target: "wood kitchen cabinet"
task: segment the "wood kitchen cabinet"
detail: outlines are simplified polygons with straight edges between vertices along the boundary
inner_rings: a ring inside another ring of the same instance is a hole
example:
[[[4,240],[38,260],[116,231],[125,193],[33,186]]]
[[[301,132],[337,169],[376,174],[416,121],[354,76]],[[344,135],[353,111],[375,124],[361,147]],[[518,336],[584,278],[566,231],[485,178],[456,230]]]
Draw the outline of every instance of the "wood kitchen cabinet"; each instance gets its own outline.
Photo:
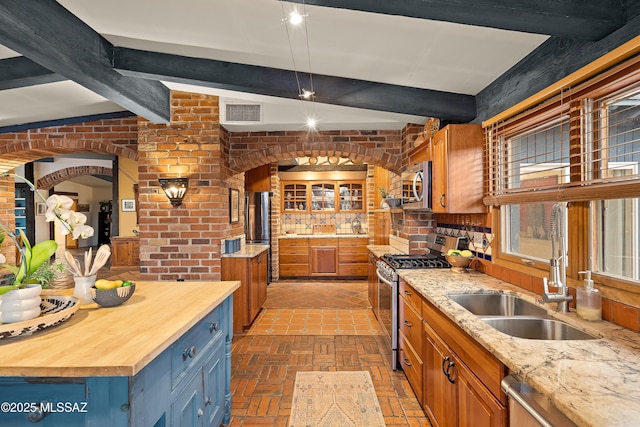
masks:
[[[399,363],[433,427],[473,426],[478,427],[505,427],[507,422],[506,397],[500,387],[500,382],[507,373],[506,367],[497,359],[449,319],[401,278],[399,286],[398,328]]]
[[[340,180],[304,181],[283,181],[281,185],[282,203],[282,212],[311,212],[315,213],[324,212],[364,212],[366,205],[366,182],[362,180]]]
[[[310,276],[338,276],[338,238],[314,238],[309,240]]]
[[[279,239],[279,273],[280,277],[304,277],[309,276],[310,272],[309,251],[309,238],[296,238],[294,239]]]
[[[234,292],[233,303],[233,327],[234,333],[242,333],[249,328],[259,313],[267,297],[267,252],[265,251],[253,257],[222,257],[222,272],[221,276],[222,280],[241,280],[241,286]]]
[[[460,426],[503,427],[507,425],[506,397],[500,388],[500,381],[507,374],[506,367],[491,354],[460,329],[429,302],[423,300],[422,307],[424,340],[423,407],[432,424],[438,427]]]
[[[338,275],[344,277],[366,277],[368,273],[368,256],[367,252],[368,238],[363,237],[359,238],[338,238]]]
[[[434,134],[430,146],[432,154],[433,167],[432,177],[433,211],[443,213],[486,213],[486,207],[482,201],[484,190],[484,139],[481,126],[473,124],[461,124],[459,125],[449,125]]]
[[[112,247],[111,252],[111,267],[132,266],[139,266],[139,252],[140,250],[139,237],[131,236],[115,236],[111,238]]]

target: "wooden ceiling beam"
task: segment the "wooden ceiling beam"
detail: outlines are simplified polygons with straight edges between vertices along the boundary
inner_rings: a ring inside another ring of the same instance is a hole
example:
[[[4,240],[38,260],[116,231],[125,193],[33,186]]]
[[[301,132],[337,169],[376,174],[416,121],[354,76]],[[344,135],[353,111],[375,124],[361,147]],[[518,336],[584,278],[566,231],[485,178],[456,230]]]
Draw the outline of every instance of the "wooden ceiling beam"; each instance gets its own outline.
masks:
[[[299,99],[298,79],[302,89],[311,90],[309,75],[305,73],[298,73],[297,79],[294,71],[208,59],[188,57],[170,54],[115,47],[113,59],[114,68],[126,76],[160,80],[292,99]],[[424,89],[324,75],[313,74],[314,102],[421,116],[435,116],[447,121],[467,123],[477,116],[474,96]]]
[[[12,89],[48,83],[63,81],[68,79],[47,69],[25,57],[20,57],[13,57],[0,60],[0,90]]]
[[[112,69],[111,63],[112,45],[90,27],[53,0],[22,1],[18,0],[3,0],[0,4],[0,43],[21,54],[48,70],[72,80],[119,105],[155,123],[168,123],[170,119],[170,90],[159,81],[148,81],[124,76]]]
[[[368,0],[286,0],[290,2],[316,6],[336,8],[449,22],[554,36],[573,39],[598,40],[618,29],[626,23],[627,15],[619,0],[599,0],[595,1],[573,0],[432,0],[412,0],[390,1]]]

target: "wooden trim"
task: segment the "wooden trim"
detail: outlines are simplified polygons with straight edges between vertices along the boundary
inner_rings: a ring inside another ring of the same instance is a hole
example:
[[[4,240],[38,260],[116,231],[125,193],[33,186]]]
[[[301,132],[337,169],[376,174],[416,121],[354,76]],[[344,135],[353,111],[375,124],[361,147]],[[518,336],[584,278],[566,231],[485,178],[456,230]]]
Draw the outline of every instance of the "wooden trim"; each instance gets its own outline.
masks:
[[[587,65],[574,72],[550,86],[535,94],[497,115],[481,123],[484,128],[499,122],[510,118],[559,94],[563,91],[584,81],[604,71],[612,66],[637,54],[640,52],[640,35],[636,37],[613,50]]]

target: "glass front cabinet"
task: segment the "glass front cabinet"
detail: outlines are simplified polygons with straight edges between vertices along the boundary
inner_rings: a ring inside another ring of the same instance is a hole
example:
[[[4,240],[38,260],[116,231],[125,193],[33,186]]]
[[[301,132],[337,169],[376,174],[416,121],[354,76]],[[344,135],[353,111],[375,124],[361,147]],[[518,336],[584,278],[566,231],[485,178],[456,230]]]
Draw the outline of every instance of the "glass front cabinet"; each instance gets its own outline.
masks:
[[[325,212],[349,212],[354,211],[361,212],[365,210],[365,181],[328,181],[298,182],[282,181],[282,212],[289,212],[295,211],[300,212],[310,212],[314,213]]]
[[[308,187],[306,183],[283,183],[282,190],[283,211],[307,211],[308,202],[307,198],[308,192]]]

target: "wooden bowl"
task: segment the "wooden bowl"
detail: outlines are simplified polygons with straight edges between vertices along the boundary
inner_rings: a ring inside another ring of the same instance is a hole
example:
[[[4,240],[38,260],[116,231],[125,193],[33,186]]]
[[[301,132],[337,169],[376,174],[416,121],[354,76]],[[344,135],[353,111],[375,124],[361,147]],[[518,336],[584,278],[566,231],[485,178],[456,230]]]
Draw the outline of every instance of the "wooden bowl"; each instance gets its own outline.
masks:
[[[469,257],[449,255],[445,255],[446,260],[451,264],[454,268],[462,270],[468,267],[474,258],[475,257]]]

